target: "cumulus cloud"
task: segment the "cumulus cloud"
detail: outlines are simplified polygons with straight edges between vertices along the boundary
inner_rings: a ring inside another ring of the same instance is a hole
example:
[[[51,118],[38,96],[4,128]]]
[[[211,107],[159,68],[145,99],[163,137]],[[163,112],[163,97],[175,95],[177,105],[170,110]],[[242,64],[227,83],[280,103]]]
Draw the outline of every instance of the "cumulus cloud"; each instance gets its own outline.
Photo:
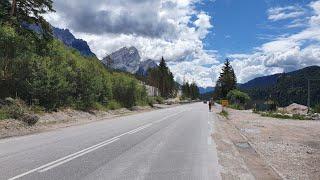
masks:
[[[46,19],[55,26],[63,28],[68,28],[78,37],[86,40],[100,59],[108,54],[125,46],[136,46],[144,60],[149,58],[159,60],[163,55],[174,74],[177,81],[181,83],[185,80],[190,82],[195,81],[201,86],[214,86],[223,64],[218,61],[220,52],[204,50],[203,40],[213,27],[212,18],[207,12],[195,10],[195,4],[202,3],[202,0],[93,0],[89,1],[69,0],[54,0],[54,6],[57,12],[46,15]],[[320,0],[310,3],[308,8],[298,6],[276,7],[267,10],[268,19],[273,22],[283,20],[290,20],[288,27],[305,27],[300,32],[293,34],[284,34],[276,37],[272,36],[261,37],[269,41],[256,48],[251,54],[229,54],[240,83],[248,81],[255,77],[294,70],[311,65],[320,65]]]
[[[54,0],[54,6],[56,13],[46,15],[46,19],[55,26],[63,28],[67,28],[78,37],[86,40],[93,51],[101,59],[108,54],[125,46],[134,46],[138,49],[143,60],[151,58],[159,61],[162,56],[168,61],[171,61],[170,65],[172,69],[177,68],[181,62],[191,63],[195,67],[192,72],[188,71],[173,70],[178,81],[181,76],[187,76],[189,72],[196,76],[201,71],[211,69],[208,67],[218,63],[215,53],[205,51],[202,40],[206,37],[210,30],[213,26],[211,17],[205,12],[196,10],[195,5],[203,0],[93,0],[89,1],[69,0]],[[202,78],[203,74],[193,79],[200,84],[206,86]],[[192,77],[187,79],[191,81]]]

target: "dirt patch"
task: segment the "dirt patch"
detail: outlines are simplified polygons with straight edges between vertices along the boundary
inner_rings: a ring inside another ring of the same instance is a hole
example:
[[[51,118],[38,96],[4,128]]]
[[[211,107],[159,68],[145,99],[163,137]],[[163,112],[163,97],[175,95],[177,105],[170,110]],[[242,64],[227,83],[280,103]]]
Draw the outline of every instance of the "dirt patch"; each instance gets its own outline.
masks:
[[[222,167],[222,178],[227,180],[246,179],[281,179],[279,175],[271,168],[265,162],[255,150],[251,145],[246,138],[242,136],[237,128],[226,119],[220,116],[215,122],[215,132],[213,136],[217,145],[218,154],[219,158],[219,162]],[[218,113],[218,111],[214,111],[214,113]]]
[[[243,135],[248,139],[248,141],[257,152],[264,160],[268,164],[284,179],[293,179],[318,180],[320,176],[320,121],[306,121],[275,119],[276,118],[262,117],[249,111],[243,111],[233,110],[229,109],[229,122]]]

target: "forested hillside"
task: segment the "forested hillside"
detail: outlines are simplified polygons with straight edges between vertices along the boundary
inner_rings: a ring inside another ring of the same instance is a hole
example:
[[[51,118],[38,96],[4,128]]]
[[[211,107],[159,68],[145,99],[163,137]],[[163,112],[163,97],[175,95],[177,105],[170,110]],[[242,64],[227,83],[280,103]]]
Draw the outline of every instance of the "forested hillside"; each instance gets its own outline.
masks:
[[[36,104],[44,107],[49,110],[69,106],[81,109],[97,108],[102,106],[106,107],[116,104],[126,107],[130,107],[140,104],[145,104],[147,100],[146,92],[143,86],[132,76],[120,73],[107,71],[99,60],[95,58],[82,57],[77,50],[66,47],[63,43],[53,38],[51,27],[40,15],[52,10],[52,1],[48,0],[32,1],[34,3],[25,3],[22,1],[18,3],[12,9],[8,0],[2,0],[0,5],[0,100],[9,97],[19,98],[30,104]],[[26,29],[21,26],[22,23],[27,23],[39,25],[42,30],[41,34]]]
[[[308,79],[313,79],[310,82],[310,89],[311,105],[313,106],[320,103],[320,67],[316,66],[312,66],[297,71],[258,78],[245,84],[240,85],[240,90],[241,89],[249,94],[253,100],[265,100],[270,99],[275,101],[278,105],[282,106],[286,106],[292,103],[297,103],[307,105],[308,93]],[[267,79],[270,81],[263,81]],[[252,83],[257,82],[259,83]]]

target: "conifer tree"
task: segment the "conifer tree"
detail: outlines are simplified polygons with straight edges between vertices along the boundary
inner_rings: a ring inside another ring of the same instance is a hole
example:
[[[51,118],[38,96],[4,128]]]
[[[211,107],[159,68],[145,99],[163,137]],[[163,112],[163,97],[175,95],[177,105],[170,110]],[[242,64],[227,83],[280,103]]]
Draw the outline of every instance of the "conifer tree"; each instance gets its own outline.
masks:
[[[232,67],[230,63],[229,59],[226,59],[225,63],[220,74],[220,76],[216,84],[215,92],[214,94],[214,98],[218,99],[222,98],[226,98],[227,95],[231,90],[236,89],[237,85],[237,81],[236,76]]]

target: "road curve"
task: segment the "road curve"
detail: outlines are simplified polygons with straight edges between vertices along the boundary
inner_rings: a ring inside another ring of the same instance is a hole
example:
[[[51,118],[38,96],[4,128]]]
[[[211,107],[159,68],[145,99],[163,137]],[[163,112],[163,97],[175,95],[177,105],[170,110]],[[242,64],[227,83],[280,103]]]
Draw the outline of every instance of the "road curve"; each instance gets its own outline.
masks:
[[[221,179],[215,144],[211,136],[215,118],[214,113],[209,113],[206,105],[201,103],[186,105],[123,117],[81,125],[33,135],[0,140],[0,178],[5,180],[26,179],[34,180],[41,179],[65,180],[94,179],[151,179],[168,180],[172,179],[191,180]]]

